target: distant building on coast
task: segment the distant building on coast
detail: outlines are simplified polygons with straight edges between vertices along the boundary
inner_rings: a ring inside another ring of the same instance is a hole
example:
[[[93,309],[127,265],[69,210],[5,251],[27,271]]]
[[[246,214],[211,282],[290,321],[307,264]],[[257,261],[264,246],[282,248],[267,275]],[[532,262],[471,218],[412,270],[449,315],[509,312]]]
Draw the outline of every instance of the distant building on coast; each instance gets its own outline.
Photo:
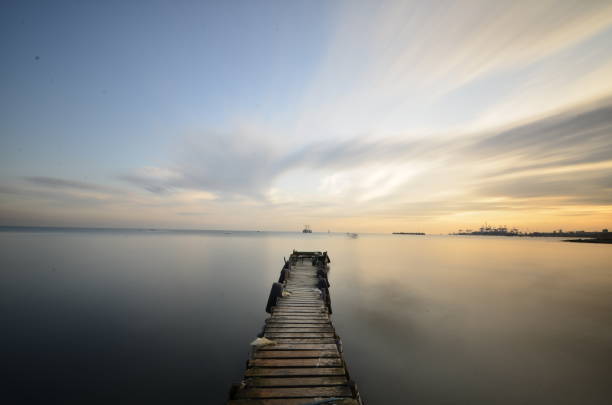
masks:
[[[481,226],[478,231],[473,231],[469,229],[465,230],[460,229],[457,233],[452,233],[455,235],[475,235],[498,236],[517,236],[522,235],[517,228],[508,229],[507,225],[496,227],[494,227],[485,223],[485,225]]]
[[[610,234],[609,234],[608,229],[604,229],[600,232],[579,230],[575,231],[564,231],[561,229],[550,232],[521,232],[516,228],[508,229],[505,225],[497,227],[491,226],[485,223],[478,231],[473,231],[469,229],[465,230],[460,229],[457,233],[451,233],[451,235],[464,235],[487,236],[517,236],[540,237],[575,237],[598,238],[603,238],[608,239]]]

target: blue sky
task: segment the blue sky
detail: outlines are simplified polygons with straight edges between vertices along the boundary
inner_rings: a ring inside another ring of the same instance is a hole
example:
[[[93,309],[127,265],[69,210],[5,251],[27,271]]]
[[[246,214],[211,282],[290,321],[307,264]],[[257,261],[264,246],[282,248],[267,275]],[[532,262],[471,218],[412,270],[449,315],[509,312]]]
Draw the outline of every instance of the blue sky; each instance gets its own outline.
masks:
[[[175,4],[168,2],[123,2],[109,3],[89,2],[27,4],[20,2],[3,14],[3,49],[9,53],[2,68],[4,95],[2,102],[4,132],[14,147],[32,151],[42,164],[76,162],[77,168],[94,157],[96,164],[112,168],[118,165],[126,167],[163,160],[175,135],[195,129],[230,128],[238,117],[285,116],[293,114],[287,108],[303,90],[319,59],[330,13],[325,7],[283,9],[271,3],[258,5],[250,2],[217,5],[194,2]],[[112,156],[112,162],[105,163],[98,156],[99,152]],[[47,153],[50,147],[55,149],[52,157]]]
[[[407,228],[444,232],[489,221],[528,227],[606,226],[612,212],[612,189],[607,179],[612,173],[612,118],[606,118],[612,89],[612,5],[607,1],[465,2],[323,2],[34,2],[4,2],[0,19],[0,89],[0,224],[259,229],[297,229],[305,222],[322,229],[385,231]],[[510,142],[508,133],[521,135]]]

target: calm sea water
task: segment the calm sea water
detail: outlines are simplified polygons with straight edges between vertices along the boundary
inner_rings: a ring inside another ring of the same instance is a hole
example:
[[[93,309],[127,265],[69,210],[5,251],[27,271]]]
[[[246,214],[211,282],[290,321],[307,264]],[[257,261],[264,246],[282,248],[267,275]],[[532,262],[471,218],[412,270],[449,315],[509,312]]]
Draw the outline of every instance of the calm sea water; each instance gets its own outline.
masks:
[[[0,231],[0,350],[3,375],[2,403],[173,404],[223,404],[230,384],[241,380],[250,343],[266,318],[264,308],[271,283],[277,278],[284,259],[292,249],[327,250],[332,260],[330,276],[335,328],[342,337],[349,369],[368,404],[598,404],[612,404],[612,246],[562,243],[558,240],[479,237],[363,235],[353,240],[342,235],[314,234],[130,231],[6,230]]]

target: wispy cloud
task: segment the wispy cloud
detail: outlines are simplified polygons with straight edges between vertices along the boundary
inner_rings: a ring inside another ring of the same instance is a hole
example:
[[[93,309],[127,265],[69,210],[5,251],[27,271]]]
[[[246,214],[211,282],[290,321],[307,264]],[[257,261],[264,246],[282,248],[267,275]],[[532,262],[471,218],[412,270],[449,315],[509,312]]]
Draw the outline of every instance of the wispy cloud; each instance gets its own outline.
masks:
[[[20,191],[62,204],[104,204],[116,210],[166,210],[164,216],[210,219],[222,212],[224,217],[270,210],[278,214],[301,216],[305,212],[320,218],[402,218],[406,220],[436,220],[464,214],[518,213],[542,210],[563,212],[567,215],[589,211],[610,210],[612,202],[612,101],[606,99],[594,104],[572,108],[555,115],[496,131],[488,131],[454,137],[445,136],[411,137],[362,137],[346,140],[313,141],[282,150],[267,142],[254,142],[255,137],[243,132],[210,138],[206,136],[200,145],[191,137],[170,167],[146,167],[119,176],[128,189],[53,177],[28,177],[24,179],[33,189],[0,189],[5,195]]]
[[[152,193],[159,194],[165,194],[169,193],[174,189],[181,186],[182,179],[182,174],[173,170],[156,167],[143,167],[130,173],[119,175],[117,178]]]
[[[300,109],[300,135],[321,134],[325,136],[374,130],[383,132],[444,130],[469,127],[478,128],[512,122],[538,113],[584,101],[610,91],[611,70],[601,68],[611,60],[605,51],[610,40],[612,23],[612,7],[609,2],[542,1],[528,6],[521,2],[450,1],[446,2],[395,2],[350,4],[350,9],[338,16],[336,33]],[[599,86],[587,85],[582,79],[587,76]],[[579,82],[581,91],[569,91]],[[599,35],[605,38],[593,42]]]
[[[108,188],[91,183],[59,178],[52,177],[36,176],[26,177],[24,179],[33,184],[47,188],[60,189],[84,190],[89,191],[108,191]]]
[[[404,199],[430,201],[470,192],[470,198],[508,197],[513,198],[557,196],[567,198],[578,198],[585,203],[585,187],[571,187],[582,182],[590,185],[587,194],[600,203],[607,194],[605,178],[612,170],[612,107],[607,100],[599,104],[567,110],[556,115],[506,129],[456,137],[394,137],[373,139],[361,138],[310,142],[282,152],[265,143],[253,143],[239,134],[226,136],[225,142],[211,145],[205,136],[206,144],[196,146],[189,142],[189,154],[180,154],[182,160],[175,162],[169,176],[161,176],[159,186],[168,189],[198,189],[222,195],[241,195],[269,203],[294,200],[283,198],[283,194],[300,194],[290,183],[293,179],[311,187],[300,200],[305,201],[315,198],[363,203],[371,209],[376,209],[376,200],[383,199],[385,204]],[[466,203],[466,210],[473,210],[472,205]],[[312,197],[317,194],[330,197]]]

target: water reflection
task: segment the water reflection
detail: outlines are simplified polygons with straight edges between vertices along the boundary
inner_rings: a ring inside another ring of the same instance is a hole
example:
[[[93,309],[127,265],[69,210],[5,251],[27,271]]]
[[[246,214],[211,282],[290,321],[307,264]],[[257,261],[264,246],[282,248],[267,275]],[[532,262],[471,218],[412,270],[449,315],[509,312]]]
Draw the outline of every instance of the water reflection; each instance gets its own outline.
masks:
[[[26,402],[65,403],[223,403],[230,383],[241,378],[250,341],[266,318],[263,309],[270,284],[277,277],[284,257],[293,249],[328,249],[332,258],[330,278],[336,330],[342,335],[349,368],[369,404],[416,402],[421,404],[514,403],[608,404],[612,395],[606,379],[611,374],[612,328],[609,315],[612,310],[612,249],[608,246],[563,244],[555,240],[460,237],[381,236],[363,235],[354,240],[343,235],[250,233],[68,232],[0,232],[1,301],[3,362],[9,371],[11,391]]]

